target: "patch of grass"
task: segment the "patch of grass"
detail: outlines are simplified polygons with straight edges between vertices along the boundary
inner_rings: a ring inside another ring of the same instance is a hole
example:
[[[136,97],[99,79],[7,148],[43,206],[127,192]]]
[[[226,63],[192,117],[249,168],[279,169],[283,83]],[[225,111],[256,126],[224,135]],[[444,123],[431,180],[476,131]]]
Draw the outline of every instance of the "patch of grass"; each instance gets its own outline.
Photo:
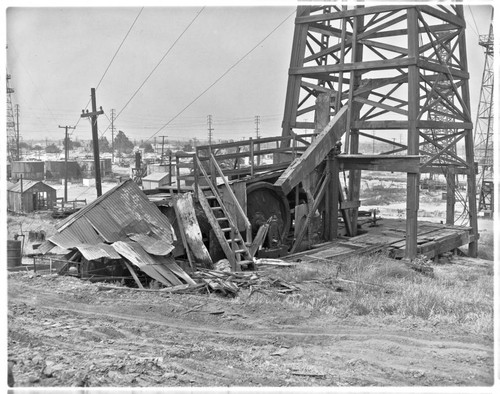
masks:
[[[299,310],[307,309],[344,318],[350,316],[360,316],[408,318],[420,319],[432,323],[439,322],[459,326],[465,331],[473,332],[480,335],[493,337],[493,271],[456,266],[443,268],[435,265],[435,275],[431,278],[416,272],[400,261],[390,259],[382,254],[377,254],[370,256],[346,257],[341,263],[341,269],[338,273],[338,264],[318,263],[302,264],[292,269],[276,271],[282,278],[292,283],[305,283],[309,280],[316,280],[313,286],[301,286],[302,291],[284,296],[270,294],[253,296],[248,302],[257,304],[262,303],[278,305],[284,303]],[[347,281],[335,281],[336,276]],[[338,292],[339,287],[345,291]]]

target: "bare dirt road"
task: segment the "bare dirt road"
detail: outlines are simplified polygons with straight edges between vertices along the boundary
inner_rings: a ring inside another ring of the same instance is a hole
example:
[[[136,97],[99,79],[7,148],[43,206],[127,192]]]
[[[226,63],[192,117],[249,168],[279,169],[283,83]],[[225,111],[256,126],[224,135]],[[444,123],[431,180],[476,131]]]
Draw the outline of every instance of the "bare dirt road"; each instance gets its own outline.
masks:
[[[78,386],[84,387],[260,386],[488,386],[493,383],[493,347],[491,339],[465,333],[454,327],[411,319],[377,318],[366,316],[341,317],[269,303],[256,305],[248,301],[249,292],[243,292],[233,299],[213,295],[186,295],[99,289],[98,285],[52,274],[39,276],[27,273],[11,273],[8,282],[8,350],[10,359],[15,360],[14,373],[16,387]]]

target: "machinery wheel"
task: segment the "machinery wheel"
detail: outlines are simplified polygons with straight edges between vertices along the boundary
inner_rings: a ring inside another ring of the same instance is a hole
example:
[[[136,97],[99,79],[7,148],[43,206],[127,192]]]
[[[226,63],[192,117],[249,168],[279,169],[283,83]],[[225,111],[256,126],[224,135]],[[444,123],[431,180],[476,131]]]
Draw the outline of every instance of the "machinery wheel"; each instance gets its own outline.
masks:
[[[262,182],[258,182],[247,185],[247,215],[252,227],[254,235],[260,226],[266,222],[271,216],[276,215],[282,243],[287,236],[290,229],[291,221],[289,202],[285,196],[273,187],[272,183]]]

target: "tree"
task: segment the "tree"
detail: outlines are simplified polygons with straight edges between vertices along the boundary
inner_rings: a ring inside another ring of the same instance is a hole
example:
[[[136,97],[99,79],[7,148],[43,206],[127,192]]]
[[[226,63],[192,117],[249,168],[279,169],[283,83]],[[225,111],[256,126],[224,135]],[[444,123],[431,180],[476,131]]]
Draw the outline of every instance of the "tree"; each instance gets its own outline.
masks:
[[[30,145],[28,143],[21,141],[23,142],[19,142],[19,147],[20,149],[24,149],[28,150],[32,149]]]
[[[146,142],[144,143],[143,141],[139,147],[144,150],[145,153],[154,153],[154,149],[151,143]]]
[[[40,151],[44,149],[39,145],[37,145],[39,144],[35,145],[32,149],[36,151]]]
[[[99,151],[102,152],[111,152],[111,148],[109,143],[106,137],[101,137],[99,140]]]
[[[72,142],[73,148],[78,148],[82,146],[81,142],[79,141],[74,141]]]
[[[46,153],[60,153],[61,151],[62,150],[53,143],[49,145],[45,148]]]
[[[134,147],[134,145],[128,138],[123,131],[119,130],[114,140],[114,146],[117,151],[121,153],[131,153]]]

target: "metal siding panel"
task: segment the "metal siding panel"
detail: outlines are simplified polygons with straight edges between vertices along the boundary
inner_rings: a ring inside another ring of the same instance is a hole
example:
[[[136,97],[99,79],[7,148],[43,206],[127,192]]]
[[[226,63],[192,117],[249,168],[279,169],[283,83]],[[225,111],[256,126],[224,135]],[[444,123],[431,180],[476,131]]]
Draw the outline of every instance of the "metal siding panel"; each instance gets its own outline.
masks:
[[[101,258],[106,258],[114,260],[118,260],[122,257],[110,246],[102,243],[97,245],[91,245],[87,244],[83,245],[80,245],[76,247],[82,254],[84,258],[90,261],[93,260],[97,260]]]
[[[165,244],[172,244],[176,238],[171,225],[168,220],[154,204],[149,201],[147,197],[133,181],[129,180],[115,187],[93,202],[60,223],[58,227],[59,231],[65,231],[71,228],[72,224],[77,221],[82,217],[86,217],[94,228],[109,242],[113,242],[124,239],[124,232],[133,233],[147,233],[150,231],[156,234]]]
[[[121,234],[121,228],[101,205],[95,207],[85,215],[86,219],[93,228],[108,242],[115,242],[124,238]]]
[[[146,234],[132,234],[129,238],[138,243],[145,249],[147,253],[160,256],[165,256],[173,251],[174,247],[172,244],[165,243],[162,239],[159,239]]]
[[[79,220],[74,222],[66,231],[71,231],[80,241],[80,243],[87,244],[95,244],[103,242],[104,240],[94,229],[86,219],[87,218],[82,218]]]

